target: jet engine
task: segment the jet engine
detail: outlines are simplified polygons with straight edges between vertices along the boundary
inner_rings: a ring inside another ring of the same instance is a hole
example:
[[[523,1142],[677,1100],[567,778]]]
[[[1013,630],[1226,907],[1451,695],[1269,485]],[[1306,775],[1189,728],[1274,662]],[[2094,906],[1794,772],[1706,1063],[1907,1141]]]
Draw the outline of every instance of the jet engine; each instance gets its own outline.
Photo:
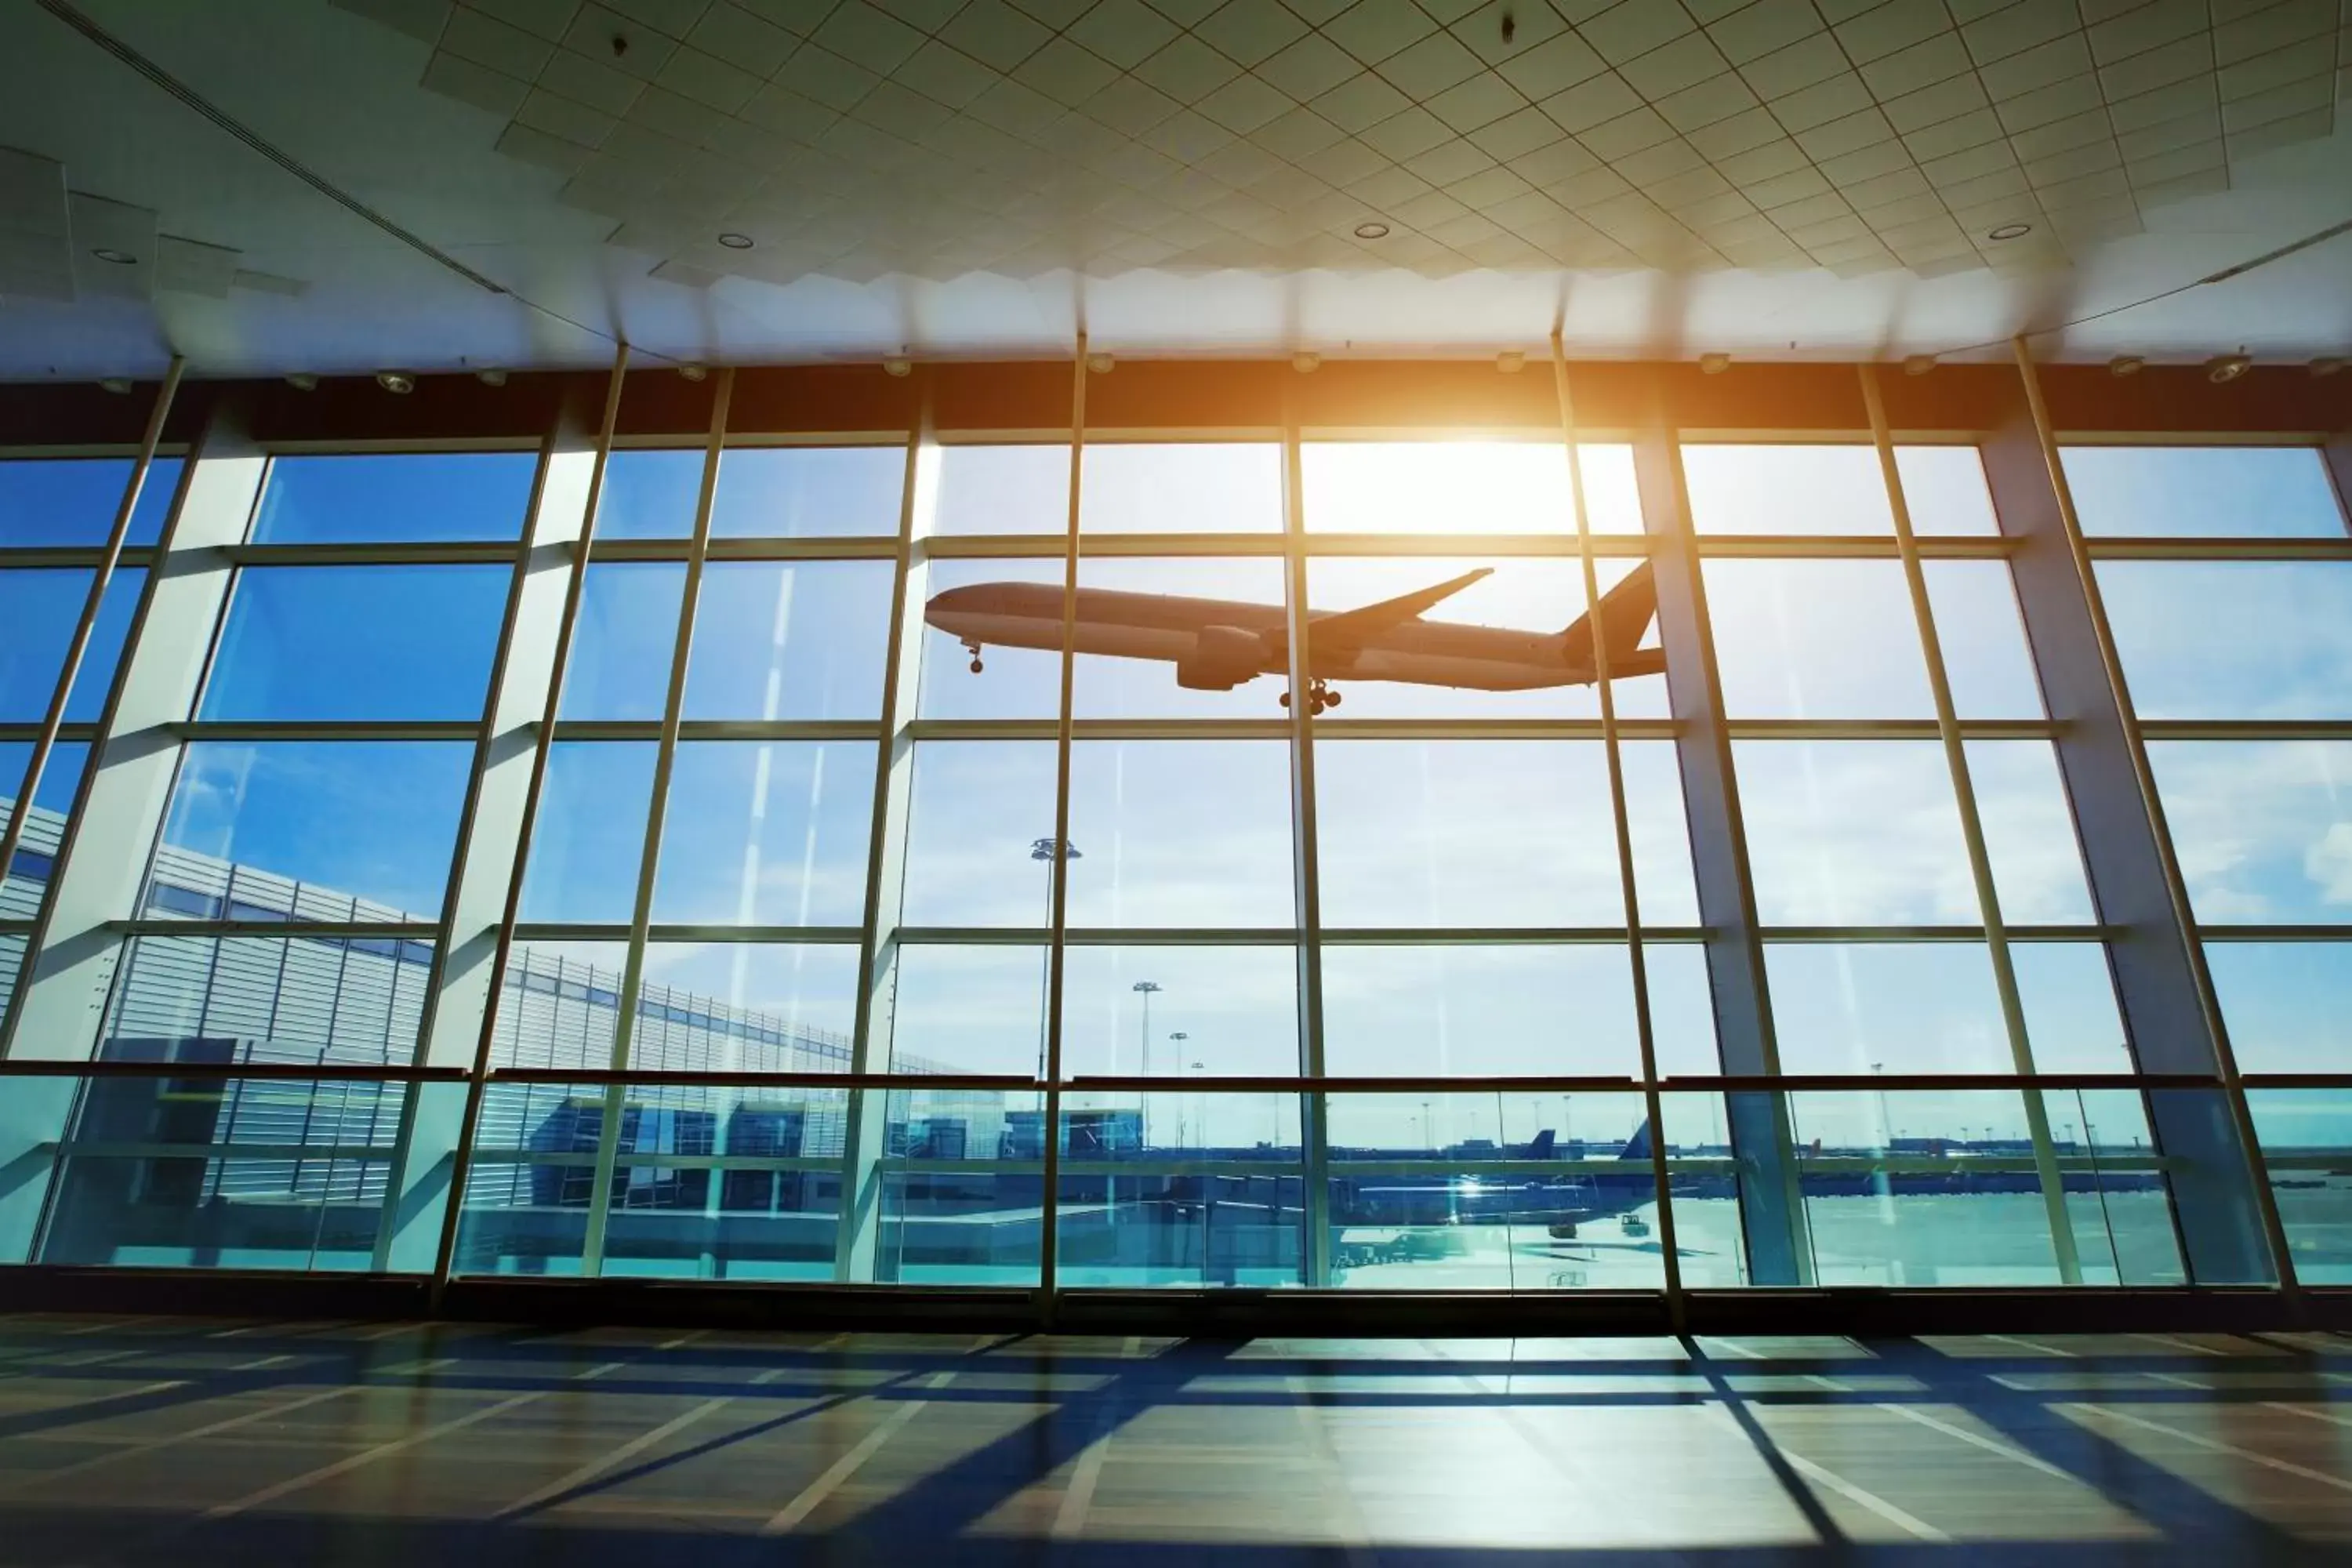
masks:
[[[1213,626],[1201,629],[1192,650],[1177,661],[1176,677],[1180,688],[1199,690],[1230,690],[1262,673],[1270,651],[1261,636],[1239,627]]]

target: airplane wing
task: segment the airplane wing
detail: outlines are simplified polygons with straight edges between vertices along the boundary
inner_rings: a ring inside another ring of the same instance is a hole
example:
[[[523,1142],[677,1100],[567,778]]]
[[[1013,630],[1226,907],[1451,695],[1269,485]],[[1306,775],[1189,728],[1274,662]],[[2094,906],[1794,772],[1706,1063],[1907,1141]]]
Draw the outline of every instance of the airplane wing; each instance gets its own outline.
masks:
[[[1319,652],[1359,647],[1394,628],[1415,618],[1445,599],[1491,574],[1493,568],[1480,568],[1440,584],[1360,608],[1317,616],[1309,624],[1309,634]]]

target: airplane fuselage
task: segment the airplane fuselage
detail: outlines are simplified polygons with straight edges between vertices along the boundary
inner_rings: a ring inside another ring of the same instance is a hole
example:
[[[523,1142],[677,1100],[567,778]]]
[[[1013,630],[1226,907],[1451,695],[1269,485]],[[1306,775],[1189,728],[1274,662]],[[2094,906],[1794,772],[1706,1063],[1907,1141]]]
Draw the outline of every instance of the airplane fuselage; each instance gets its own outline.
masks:
[[[1080,587],[1076,593],[1074,647],[1080,654],[1173,662],[1186,685],[1233,686],[1259,676],[1287,674],[1287,616],[1282,607],[1244,602]],[[1596,678],[1588,661],[1570,661],[1560,636],[1416,618],[1354,646],[1318,648],[1310,620],[1308,673],[1311,679],[1390,681],[1492,691],[1522,690],[1590,683]],[[971,645],[1059,650],[1063,630],[1063,590],[1055,584],[1006,583],[948,590],[931,599],[925,616],[931,626]]]

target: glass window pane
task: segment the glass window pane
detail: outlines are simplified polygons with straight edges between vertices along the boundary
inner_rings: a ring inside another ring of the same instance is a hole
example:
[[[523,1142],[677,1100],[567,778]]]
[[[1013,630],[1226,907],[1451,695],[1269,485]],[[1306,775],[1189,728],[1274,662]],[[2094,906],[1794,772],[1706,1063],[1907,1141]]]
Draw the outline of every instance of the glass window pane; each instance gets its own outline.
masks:
[[[1047,948],[1024,945],[950,946],[924,943],[899,946],[889,1022],[890,1072],[971,1075],[1006,1074],[1043,1076],[1047,1046],[1045,1003],[1049,978]]]
[[[687,742],[677,746],[663,818],[663,840],[652,908],[656,921],[695,924],[858,926],[863,921],[871,838],[876,747],[870,742]]]
[[[1992,535],[2000,531],[1979,449],[1971,446],[1896,447],[1896,465],[1914,532],[1917,535]]]
[[[845,721],[879,718],[895,567],[887,561],[856,562],[718,562],[708,564],[700,585],[682,715],[688,720]]]
[[[678,1118],[708,1115],[712,1151],[727,1157],[714,1170],[664,1166],[658,1152],[622,1161],[617,1170],[604,1233],[604,1275],[663,1279],[832,1281],[839,1237],[840,1159],[848,1098],[842,1090],[734,1086],[690,1090]],[[646,1111],[634,1130],[625,1118],[622,1131],[644,1144]],[[700,1144],[678,1141],[680,1152]]]
[[[145,586],[147,573],[142,568],[118,568],[110,579],[64,713],[68,723],[97,723],[111,693],[137,608]]]
[[[1045,445],[950,446],[940,449],[938,497],[929,532],[939,534],[986,534],[1066,533],[1068,524],[1068,491],[1071,454],[1067,444]]]
[[[2238,1067],[2246,1073],[2340,1073],[2352,1057],[2352,943],[2207,942],[2204,952]]]
[[[196,716],[207,721],[467,721],[480,719],[513,573],[503,565],[366,565],[247,568],[239,571]]]
[[[1696,925],[1699,920],[1692,853],[1675,742],[1621,742],[1620,755],[1629,827],[1633,851],[1640,918],[1645,926]]]
[[[859,952],[855,943],[656,942],[647,944],[630,1058],[631,1070],[806,1073],[851,1070]]]
[[[1315,622],[1308,633],[1313,673],[1328,680],[1346,706],[1335,718],[1438,717],[1598,717],[1598,696],[1589,676],[1589,632],[1580,634],[1575,653],[1569,637],[1584,621],[1586,604],[1580,564],[1572,559],[1514,559],[1499,563],[1466,558],[1320,558],[1308,563],[1308,589]],[[1654,616],[1647,616],[1633,655],[1651,667],[1646,674],[1627,673],[1633,661],[1612,664],[1619,713],[1627,718],[1663,717],[1669,710]],[[1418,616],[1373,624],[1335,619],[1481,572],[1486,572]],[[1605,598],[1635,571],[1634,562],[1598,563],[1597,577]]]
[[[539,461],[535,451],[424,454],[381,454],[272,458],[250,534],[254,543],[518,541],[523,532]]]
[[[1285,565],[1280,559],[1099,558],[1080,561],[1073,714],[1079,719],[1223,717],[1278,719],[1287,684]],[[1037,634],[1058,646],[1060,628],[1059,582],[1034,590]]]
[[[1965,758],[2003,921],[2012,924],[2089,924],[2095,917],[2054,747],[2046,741],[1966,741]]]
[[[1722,1070],[1715,1022],[1706,950],[1697,944],[1649,942],[1643,944],[1654,1058],[1659,1077],[1713,1075]]]
[[[1053,742],[924,742],[914,746],[901,920],[910,926],[1044,928],[1047,923],[1054,842],[1056,750]],[[1093,854],[1079,841],[1080,857]]]
[[[1604,755],[1599,742],[1537,741],[1419,742],[1327,741],[1316,746],[1321,916],[1326,925],[1394,929],[1622,926],[1625,919]]]
[[[917,713],[920,718],[958,720],[1057,719],[1060,711],[1061,603],[1066,569],[1062,560],[937,561],[927,569]],[[1001,639],[1018,635],[1035,646],[1017,646]],[[1050,627],[1039,623],[1049,613]]]
[[[670,670],[675,653],[686,569],[683,563],[598,563],[587,566],[565,675],[559,716],[565,721],[658,721],[664,717]]]
[[[890,1148],[906,1151],[903,1166],[885,1172],[874,1271],[877,1281],[1035,1288],[1041,1272],[1044,1130],[1042,1098],[1037,1094],[914,1089],[889,1095],[886,1135]],[[930,1162],[997,1162],[993,1168],[961,1163],[943,1169]]]
[[[1621,944],[1402,946],[1326,945],[1322,952],[1325,1071],[1339,1077],[1551,1076],[1640,1077],[1641,1066],[1629,958]]]
[[[693,532],[706,460],[703,448],[617,449],[608,458],[592,536],[596,540],[646,539],[688,539]]]
[[[1298,1031],[1297,951],[1289,946],[1209,947],[1151,947],[1076,944],[1065,950],[1062,1066],[1066,1075],[1178,1077],[1190,1070],[1222,1077],[1297,1075],[1302,1069]]]
[[[1892,515],[1875,447],[1860,445],[1747,445],[1685,443],[1680,449],[1693,526],[1697,532],[1759,535],[1832,535],[1892,534]]]
[[[1975,942],[1940,943],[1768,943],[1764,951],[1781,1071],[1797,1075],[1870,1074],[2010,1073],[2015,1070],[1988,950]]]
[[[2128,1073],[2134,1071],[2105,951],[2101,944],[2083,942],[2011,942],[2009,949],[2036,1071],[2047,1073]]]
[[[1253,443],[1094,443],[1082,455],[1081,530],[1100,532],[1279,532],[1284,523],[1282,447],[1275,442]]]
[[[1995,561],[1937,561],[1923,562],[1925,582],[1957,716],[1962,720],[2038,719],[2045,716],[2041,693],[2007,563]]]
[[[907,459],[902,445],[844,447],[730,447],[722,453],[710,530],[712,538],[894,537],[898,531]]]
[[[0,624],[8,629],[0,639],[0,723],[37,723],[43,720],[54,695],[72,636],[87,599],[92,573],[80,569],[0,570]]]
[[[1146,928],[1288,927],[1296,921],[1292,860],[1289,744],[1281,741],[1081,741],[1071,746],[1069,837],[1077,854],[1069,864],[1067,923],[1073,927],[1119,929]],[[1039,800],[1050,825],[1050,793]]]
[[[2347,527],[2318,448],[2118,447],[2071,447],[2061,451],[2062,465],[2084,532],[2090,535],[2151,536],[2342,537]]]
[[[2352,1284],[2352,1187],[2336,1173],[2352,1165],[2352,1089],[2334,1088],[2299,1090],[2250,1090],[2246,1098],[2267,1167],[2281,1225],[2287,1236],[2298,1280],[2305,1285],[2338,1286]]]
[[[431,942],[380,939],[170,936],[132,937],[125,944],[100,1037],[101,1058],[358,1065],[408,1061],[417,1045],[435,952]]]
[[[471,742],[341,741],[190,743],[184,750],[162,831],[146,905],[153,913],[157,891],[168,882],[236,895],[213,918],[249,918],[430,922],[441,913],[474,752]]]
[[[1840,742],[1735,741],[1733,749],[1747,847],[1759,921],[1768,925],[1976,924],[1981,920],[1948,769],[1940,744],[1932,741]]]
[[[41,458],[0,460],[0,548],[96,548],[106,543],[135,463],[131,458]],[[152,462],[125,542],[133,547],[156,544],[178,488],[184,465],[180,458],[160,456]]]
[[[2142,719],[2335,720],[2352,718],[2352,562],[2171,562],[2107,561],[2096,564],[2097,578],[2137,712]]]
[[[1738,1168],[1733,1160],[1727,1112],[1724,1096],[1681,1092],[1659,1096],[1680,1276],[1685,1287],[1734,1289],[1748,1285],[1746,1239],[1741,1221]]]
[[[627,924],[633,918],[658,745],[650,742],[557,742],[551,747],[530,852],[519,917],[525,921]]]
[[[2210,925],[2352,921],[2352,742],[2289,741],[2261,742],[2163,742],[2147,749],[2196,920]]]
[[[1561,441],[1539,438],[1517,441],[1307,441],[1301,453],[1305,525],[1309,531],[1377,533],[1573,533],[1575,519],[1570,468]],[[1594,532],[1639,533],[1643,526],[1630,446],[1586,445],[1580,448],[1590,529]]]
[[[56,879],[57,861],[65,826],[86,767],[89,747],[85,742],[59,742],[51,750],[0,893],[0,920],[33,920],[48,886]],[[23,794],[23,780],[32,760],[33,743],[26,742],[0,743],[0,831],[5,829]]]
[[[1936,716],[1915,615],[1900,563],[1893,561],[1710,559],[1702,565],[1726,712],[1732,719],[1898,719]]]
[[[591,942],[539,940],[516,943],[510,951],[493,1036],[491,1064],[499,1067],[607,1068],[610,1064],[627,957],[626,942]]]

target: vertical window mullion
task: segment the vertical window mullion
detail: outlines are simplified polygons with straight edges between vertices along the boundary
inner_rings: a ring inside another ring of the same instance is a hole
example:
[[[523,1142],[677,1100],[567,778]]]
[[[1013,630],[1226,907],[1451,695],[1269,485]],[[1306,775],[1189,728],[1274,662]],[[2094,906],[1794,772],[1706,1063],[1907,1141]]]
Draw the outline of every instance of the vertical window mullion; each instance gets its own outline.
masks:
[[[1300,939],[1297,959],[1301,1072],[1312,1079],[1327,1074],[1322,979],[1319,844],[1312,719],[1308,585],[1301,429],[1293,406],[1295,395],[1286,397],[1283,451],[1285,482],[1284,549],[1287,620],[1286,677],[1291,696],[1287,712],[1291,735],[1295,911]],[[1317,1089],[1301,1095],[1303,1269],[1305,1285],[1321,1289],[1330,1284],[1330,1250],[1328,1096]]]
[[[1072,368],[1071,437],[1066,504],[1059,663],[1054,835],[1051,847],[1045,1067],[1040,1110],[1042,1176],[1038,1298],[1041,1319],[1050,1324],[1057,1292],[1059,1150],[1067,893],[1078,551],[1083,460],[1087,423],[1086,397],[1089,354],[1087,336],[1082,327],[1076,335]]]

